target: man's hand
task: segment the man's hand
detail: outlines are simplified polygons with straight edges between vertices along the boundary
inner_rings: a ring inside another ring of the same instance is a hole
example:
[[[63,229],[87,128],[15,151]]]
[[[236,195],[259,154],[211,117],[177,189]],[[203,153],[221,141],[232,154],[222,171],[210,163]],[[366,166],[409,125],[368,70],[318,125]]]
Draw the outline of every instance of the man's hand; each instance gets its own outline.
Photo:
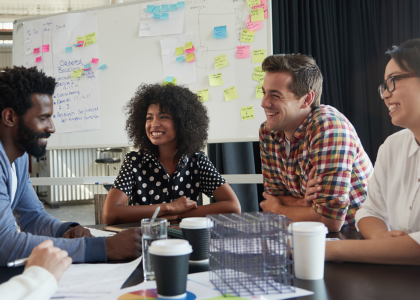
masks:
[[[308,181],[307,181],[305,198],[303,198],[300,202],[301,206],[303,206],[307,207],[312,206],[312,202],[317,199],[322,188],[319,184],[322,183],[322,177],[320,177],[314,178],[315,171],[315,167],[313,167],[310,172],[308,176]]]
[[[45,240],[36,247],[33,250],[25,267],[25,269],[32,266],[39,266],[45,269],[53,275],[58,283],[61,278],[63,274],[72,263],[72,258],[68,256],[67,251],[62,250],[56,247],[53,247],[53,242],[50,240]]]
[[[190,210],[196,208],[197,206],[196,202],[187,198],[186,196],[183,196],[179,198],[170,203],[166,204],[169,210],[171,215],[177,215]]]
[[[93,237],[88,229],[80,225],[79,225],[75,227],[69,227],[62,237],[65,238],[74,238],[89,237]]]
[[[130,229],[122,231],[114,236],[105,238],[105,241],[107,258],[111,260],[115,260],[134,259],[138,257],[142,254],[142,237],[140,228],[130,228]]]
[[[408,235],[403,231],[396,230],[392,230],[390,231],[389,231],[382,236],[382,238],[396,237]]]
[[[276,197],[265,192],[264,191],[263,196],[265,200],[260,203],[260,207],[266,212],[273,212],[279,214],[280,214],[279,210],[281,210],[282,206],[281,201]]]

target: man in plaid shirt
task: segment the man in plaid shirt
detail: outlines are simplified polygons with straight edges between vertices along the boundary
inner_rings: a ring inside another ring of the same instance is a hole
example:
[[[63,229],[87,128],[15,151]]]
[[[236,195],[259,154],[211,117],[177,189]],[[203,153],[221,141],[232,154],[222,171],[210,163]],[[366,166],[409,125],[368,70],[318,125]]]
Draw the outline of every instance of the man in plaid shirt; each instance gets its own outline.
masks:
[[[322,91],[322,75],[313,58],[298,53],[279,56],[270,56],[265,59],[262,66],[263,70],[267,72],[264,80],[263,89],[264,96],[261,105],[264,109],[267,119],[260,127],[259,138],[265,191],[262,196],[266,199],[259,204],[263,210],[285,215],[295,221],[310,221],[323,222],[331,232],[339,231],[343,225],[354,228],[355,214],[366,198],[368,181],[374,170],[369,158],[365,152],[354,128],[344,115],[331,106],[319,105]]]

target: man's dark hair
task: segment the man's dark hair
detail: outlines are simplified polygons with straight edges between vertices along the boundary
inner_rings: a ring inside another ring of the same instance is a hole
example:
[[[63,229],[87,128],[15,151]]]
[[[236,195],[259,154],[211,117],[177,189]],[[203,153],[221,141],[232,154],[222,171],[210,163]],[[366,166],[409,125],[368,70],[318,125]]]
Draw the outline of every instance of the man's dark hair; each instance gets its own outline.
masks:
[[[53,95],[56,83],[55,79],[46,75],[42,70],[39,70],[35,67],[27,69],[24,67],[16,67],[8,68],[3,72],[0,73],[0,113],[6,108],[12,108],[18,116],[24,115],[33,105],[31,97],[32,94],[42,94]]]
[[[152,104],[159,104],[161,110],[172,115],[177,139],[177,157],[188,156],[200,151],[204,148],[208,135],[209,120],[206,109],[200,101],[198,96],[187,88],[170,84],[163,86],[159,84],[141,84],[137,90],[134,96],[125,107],[128,118],[126,122],[126,129],[129,139],[134,145],[134,147],[159,157],[159,153],[158,146],[152,144],[147,135],[145,127],[148,108]]]
[[[398,46],[394,45],[392,48],[385,52],[387,54],[394,59],[398,66],[403,70],[409,72],[413,72],[420,77],[420,39],[418,38],[416,39],[411,39],[406,41],[402,43]]]
[[[310,107],[314,108],[320,105],[320,99],[322,92],[322,86],[323,78],[321,72],[314,59],[309,56],[301,54],[286,54],[284,55],[273,55],[268,57],[263,61],[262,66],[263,71],[268,72],[288,72],[293,76],[293,80],[289,87],[290,91],[294,93],[297,97],[299,99],[312,90],[313,90],[315,94],[313,103]]]

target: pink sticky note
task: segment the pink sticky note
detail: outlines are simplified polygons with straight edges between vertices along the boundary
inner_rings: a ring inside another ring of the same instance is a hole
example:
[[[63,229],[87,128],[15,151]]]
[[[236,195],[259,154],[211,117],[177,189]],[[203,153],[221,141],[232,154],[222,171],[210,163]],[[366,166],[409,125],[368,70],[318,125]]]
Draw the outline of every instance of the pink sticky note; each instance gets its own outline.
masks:
[[[252,22],[249,20],[246,21],[247,26],[250,31],[254,31],[259,29],[263,26],[262,21]]]
[[[92,63],[98,63],[99,59],[95,58],[92,58],[91,64]]]
[[[42,61],[42,57],[40,56],[36,58],[35,62],[41,62]]]
[[[92,68],[87,68],[85,69],[81,69],[84,71],[90,70]]]
[[[42,52],[49,52],[49,44],[45,45],[43,45],[42,48]]]
[[[33,53],[36,54],[38,54],[40,50],[40,48],[34,48],[34,49]]]
[[[195,50],[194,46],[190,49],[186,49],[185,52],[186,53],[188,54],[194,52]]]
[[[252,9],[264,8],[265,10],[265,4],[262,4],[254,6],[253,5]]]
[[[249,58],[250,52],[250,47],[249,45],[245,45],[243,46],[237,46],[236,58],[240,59],[241,58]]]

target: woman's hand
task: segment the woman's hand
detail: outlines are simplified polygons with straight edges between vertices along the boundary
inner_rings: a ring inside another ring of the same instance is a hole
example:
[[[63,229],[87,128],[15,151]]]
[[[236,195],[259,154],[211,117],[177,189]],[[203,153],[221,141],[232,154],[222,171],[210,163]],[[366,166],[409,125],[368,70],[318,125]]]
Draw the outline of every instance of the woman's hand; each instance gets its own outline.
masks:
[[[170,216],[171,215],[177,215],[195,208],[197,208],[197,205],[195,201],[188,199],[184,196],[183,196],[179,198],[170,203],[167,203],[166,206],[168,208]]]

